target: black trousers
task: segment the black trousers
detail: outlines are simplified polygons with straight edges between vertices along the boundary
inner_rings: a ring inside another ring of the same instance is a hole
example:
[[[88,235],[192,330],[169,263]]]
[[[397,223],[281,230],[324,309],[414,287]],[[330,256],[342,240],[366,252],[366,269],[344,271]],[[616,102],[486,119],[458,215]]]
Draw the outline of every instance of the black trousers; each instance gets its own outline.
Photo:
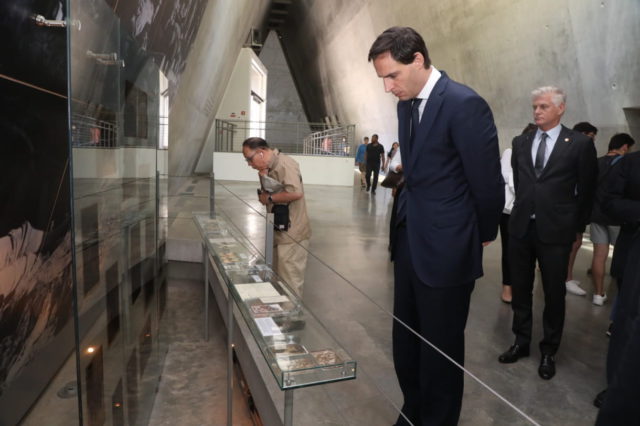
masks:
[[[540,267],[545,304],[543,314],[543,328],[544,336],[540,344],[540,351],[544,354],[552,355],[556,353],[561,340],[565,316],[565,304],[567,268],[572,243],[564,244],[547,244],[540,241],[536,228],[536,220],[531,220],[526,235],[522,238],[517,238],[511,235],[509,241],[512,296],[512,308],[514,313],[512,329],[515,335],[515,344],[529,346],[532,332],[532,296],[535,273],[536,259]]]
[[[502,250],[501,257],[502,279],[502,284],[511,286],[511,276],[509,266],[509,240],[508,223],[509,225],[510,214],[503,213],[500,222],[499,226]]]
[[[407,419],[414,425],[456,425],[459,418],[463,393],[463,372],[443,356],[405,327],[408,326],[460,364],[464,365],[464,334],[474,282],[443,288],[430,287],[419,279],[415,272],[410,256],[406,226],[397,229],[394,270],[395,280],[394,311],[395,319],[393,325],[393,353],[395,369],[404,398],[402,413],[398,418],[397,425],[408,425]]]
[[[373,192],[376,190],[377,186],[380,167],[380,164],[367,164],[366,169],[366,179],[367,189],[371,188]],[[373,172],[373,183],[371,183],[371,175]]]

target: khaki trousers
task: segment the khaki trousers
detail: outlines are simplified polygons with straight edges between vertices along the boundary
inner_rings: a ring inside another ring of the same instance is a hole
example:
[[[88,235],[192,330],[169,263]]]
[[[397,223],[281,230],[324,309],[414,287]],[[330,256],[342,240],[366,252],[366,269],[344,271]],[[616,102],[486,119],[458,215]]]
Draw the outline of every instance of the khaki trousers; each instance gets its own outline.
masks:
[[[303,287],[309,243],[309,239],[300,241],[297,245],[296,243],[279,244],[274,246],[274,256],[273,263],[275,271],[282,280],[302,299]]]
[[[366,164],[364,163],[357,163],[359,164],[360,178],[361,186],[364,187],[366,183],[365,177],[366,173]]]

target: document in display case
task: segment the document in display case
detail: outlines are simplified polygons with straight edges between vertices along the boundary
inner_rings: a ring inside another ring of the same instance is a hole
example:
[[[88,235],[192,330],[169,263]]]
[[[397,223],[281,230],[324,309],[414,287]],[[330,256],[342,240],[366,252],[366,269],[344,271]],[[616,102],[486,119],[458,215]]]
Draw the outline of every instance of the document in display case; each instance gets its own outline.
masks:
[[[355,379],[357,363],[342,349],[329,332],[302,303],[298,297],[274,272],[260,253],[240,231],[223,214],[196,213],[193,218],[202,237],[205,260],[205,288],[211,284],[208,278],[208,264],[213,267],[218,277],[228,289],[229,301],[236,305],[281,390],[290,391],[297,388],[344,380]],[[285,394],[285,405],[293,400],[292,395]],[[208,321],[205,313],[205,328]]]

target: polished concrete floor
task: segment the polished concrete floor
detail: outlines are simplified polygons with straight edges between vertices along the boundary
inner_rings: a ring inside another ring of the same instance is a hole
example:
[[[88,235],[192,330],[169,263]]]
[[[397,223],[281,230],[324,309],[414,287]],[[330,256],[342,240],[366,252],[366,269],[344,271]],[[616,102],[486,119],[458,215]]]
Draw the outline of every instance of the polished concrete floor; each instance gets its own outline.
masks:
[[[389,261],[387,249],[391,195],[389,190],[380,187],[374,196],[355,187],[331,187],[306,185],[305,190],[313,232],[305,282],[304,303],[342,346],[358,363],[358,378],[353,381],[324,385],[295,391],[294,425],[387,425],[393,423],[402,400],[394,374],[391,352],[391,310],[393,294],[392,265]],[[592,246],[586,241],[578,254],[574,275],[590,293],[585,297],[567,295],[567,315],[564,336],[557,358],[557,375],[550,381],[541,380],[537,374],[539,355],[534,349],[532,356],[510,365],[499,364],[496,357],[512,343],[510,307],[500,301],[500,243],[496,241],[486,248],[484,262],[485,276],[476,283],[467,327],[465,393],[460,425],[512,425],[516,424],[571,425],[593,424],[598,411],[592,405],[593,396],[606,386],[604,369],[608,340],[605,335],[611,303],[599,308],[591,304],[591,284],[586,272],[590,264]],[[198,419],[220,419],[224,412],[224,394],[221,390],[213,391],[204,398],[200,386],[189,386],[193,374],[211,362],[219,363],[218,371],[225,368],[222,347],[201,351],[201,359],[192,358],[200,338],[196,332],[182,347],[175,346],[175,362],[169,353],[152,419],[164,419],[153,424],[199,424],[181,421],[181,413],[191,413]],[[263,246],[264,232],[263,207],[256,201],[255,183],[221,181],[216,186],[216,209],[227,216],[259,249]],[[169,207],[169,239],[197,240],[198,236],[190,221],[190,212],[209,209],[208,182],[203,179],[189,182],[188,190],[177,191]],[[538,280],[534,293],[534,342],[541,338],[542,293]],[[189,379],[182,382],[180,399],[160,416],[157,411],[175,396],[165,387],[169,376],[174,384],[180,382],[180,374]],[[180,315],[193,315],[199,295],[194,291],[192,302],[184,302],[184,312],[176,311],[176,322],[180,321]],[[222,380],[211,367],[211,380]],[[186,283],[174,282],[178,289]],[[610,301],[615,291],[609,287]],[[199,326],[193,321],[192,332]]]

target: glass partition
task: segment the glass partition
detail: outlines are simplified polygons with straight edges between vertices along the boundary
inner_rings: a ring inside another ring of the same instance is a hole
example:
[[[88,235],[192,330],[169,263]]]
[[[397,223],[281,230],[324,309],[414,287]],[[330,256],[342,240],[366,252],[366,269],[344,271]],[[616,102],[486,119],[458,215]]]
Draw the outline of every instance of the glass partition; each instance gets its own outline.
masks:
[[[79,390],[83,424],[146,424],[151,412],[166,350],[162,337],[161,325],[163,302],[166,298],[165,243],[158,218],[159,182],[157,168],[159,124],[159,68],[122,29],[122,24],[106,2],[70,1],[70,17],[81,23],[81,31],[70,29],[70,95],[75,268],[78,335],[77,347]]]

